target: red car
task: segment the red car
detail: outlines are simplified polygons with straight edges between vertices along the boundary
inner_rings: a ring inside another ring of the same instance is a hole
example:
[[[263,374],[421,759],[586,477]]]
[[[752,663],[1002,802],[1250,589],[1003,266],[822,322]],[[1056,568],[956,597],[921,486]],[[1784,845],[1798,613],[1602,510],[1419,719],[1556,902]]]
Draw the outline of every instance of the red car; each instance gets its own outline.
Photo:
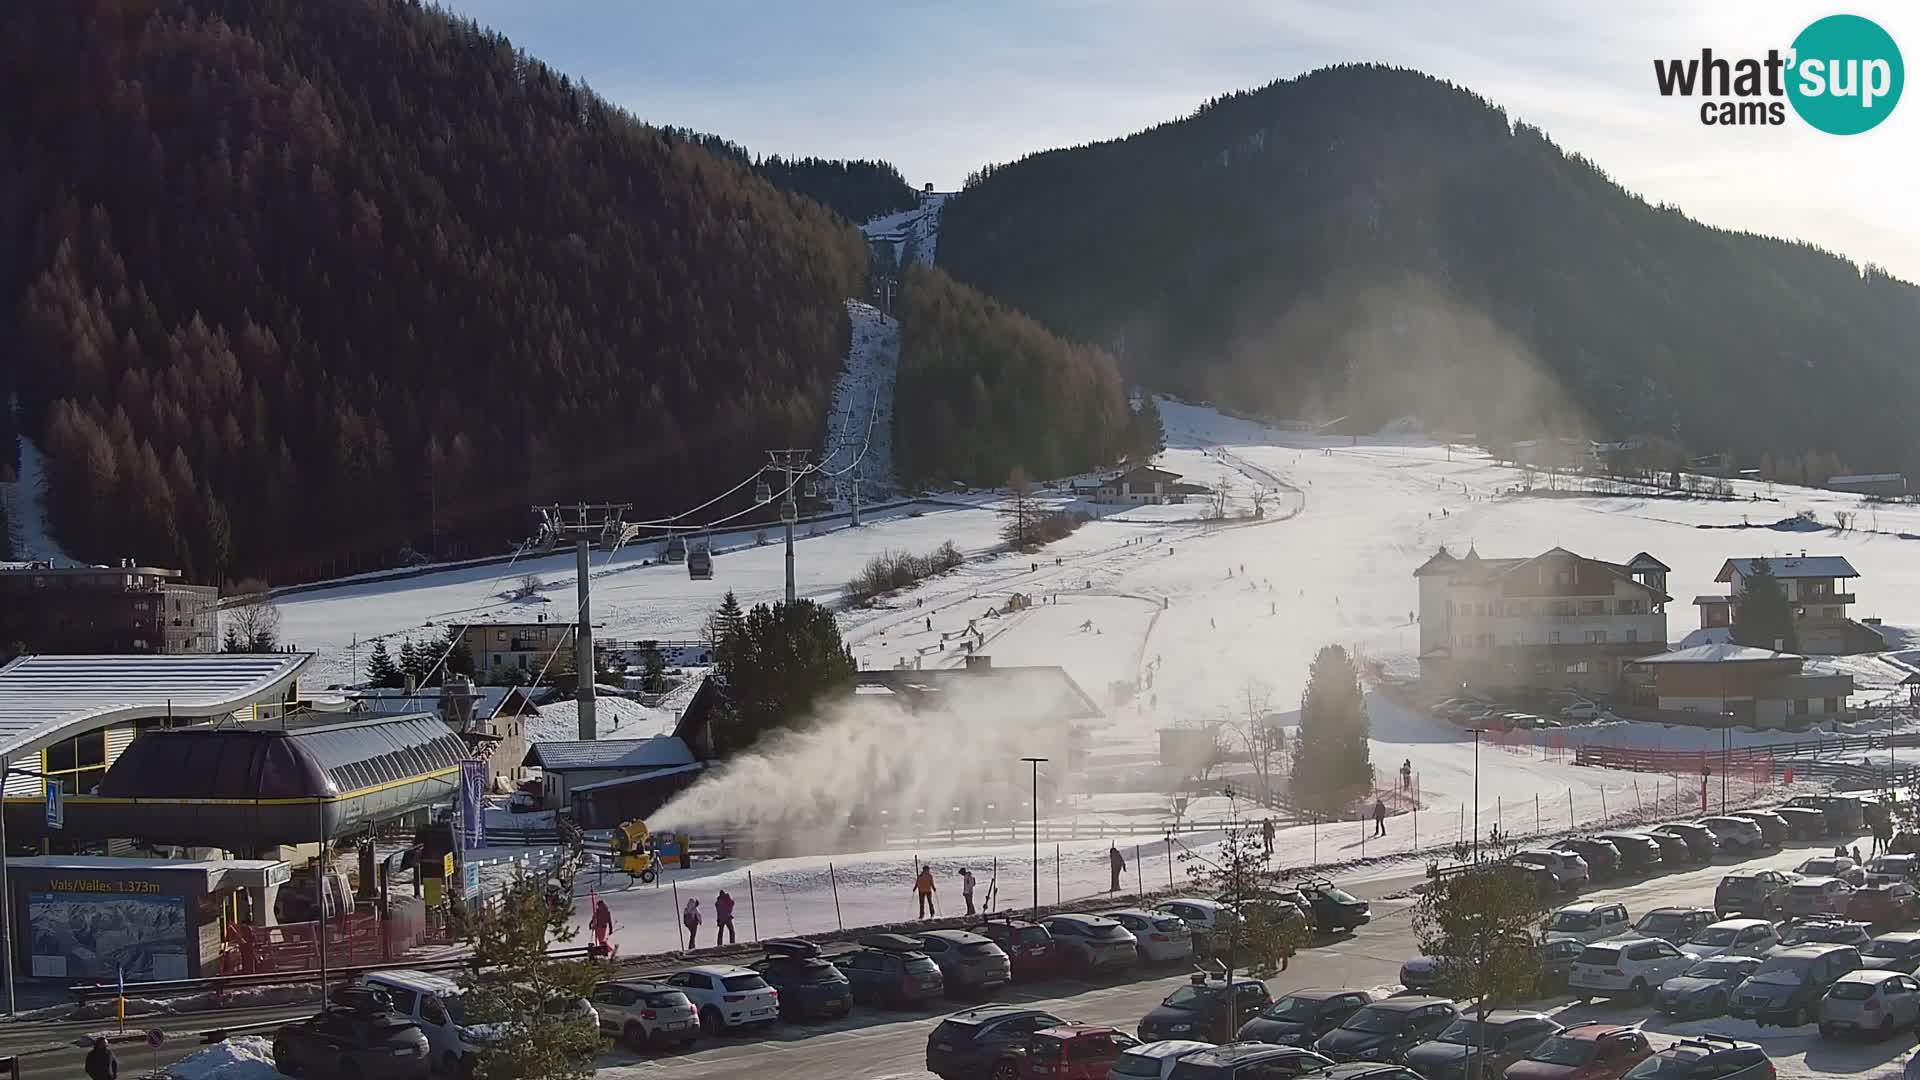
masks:
[[[1873,924],[1885,924],[1904,923],[1913,919],[1918,907],[1912,886],[1900,881],[1872,884],[1856,890],[1849,898],[1847,914],[1852,919]]]
[[[990,1076],[995,1080],[1107,1080],[1113,1062],[1122,1052],[1141,1045],[1140,1041],[1113,1027],[1076,1024],[1067,1024],[1041,1030],[1029,1037],[1024,1045],[1011,1047],[996,1064]]]
[[[1652,1053],[1649,1042],[1636,1026],[1589,1022],[1568,1027],[1544,1040],[1525,1058],[1507,1067],[1504,1080],[1617,1080]]]
[[[1059,972],[1061,952],[1055,947],[1051,934],[1045,927],[1027,920],[1008,919],[988,922],[971,928],[971,932],[987,937],[996,943],[1008,955],[1013,981],[1027,981],[1051,978]]]

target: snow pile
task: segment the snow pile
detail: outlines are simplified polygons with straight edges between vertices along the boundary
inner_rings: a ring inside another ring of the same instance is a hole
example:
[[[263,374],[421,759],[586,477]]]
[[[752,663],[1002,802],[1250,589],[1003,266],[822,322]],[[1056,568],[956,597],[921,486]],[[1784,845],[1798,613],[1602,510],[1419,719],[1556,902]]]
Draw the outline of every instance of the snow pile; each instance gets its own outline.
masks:
[[[279,1075],[273,1063],[271,1039],[263,1036],[245,1036],[231,1039],[185,1058],[167,1068],[164,1075],[170,1080],[278,1080]]]
[[[852,333],[845,369],[835,387],[821,458],[821,467],[836,505],[844,509],[850,502],[856,464],[864,500],[870,502],[891,496],[895,490],[892,446],[894,388],[899,362],[900,330],[898,322],[865,303],[849,299],[847,306]]]

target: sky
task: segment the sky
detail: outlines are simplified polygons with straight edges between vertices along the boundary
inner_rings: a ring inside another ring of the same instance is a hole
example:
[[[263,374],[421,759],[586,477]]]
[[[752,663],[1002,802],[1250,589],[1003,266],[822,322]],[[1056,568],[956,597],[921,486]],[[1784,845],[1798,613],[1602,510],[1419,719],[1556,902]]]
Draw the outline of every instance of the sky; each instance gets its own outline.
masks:
[[[441,0],[646,120],[717,133],[764,155],[880,158],[895,163],[912,183],[953,191],[978,167],[1048,149],[1117,137],[1187,114],[1210,98],[1340,62],[1375,61],[1419,69],[1473,90],[1592,160],[1630,190],[1716,225],[1805,240],[1920,282],[1920,205],[1907,195],[1920,160],[1920,100],[1905,102],[1868,134],[1824,135],[1790,116],[1786,126],[1718,128],[1700,124],[1697,100],[1661,99],[1654,86],[1654,58],[1697,56],[1703,47],[1734,58],[1787,47],[1808,22],[1843,11],[1870,17],[1920,57],[1920,4],[1862,0],[1847,9],[1789,0],[1694,0],[1690,3],[1497,0],[1437,5],[1428,0],[976,0],[701,0]]]

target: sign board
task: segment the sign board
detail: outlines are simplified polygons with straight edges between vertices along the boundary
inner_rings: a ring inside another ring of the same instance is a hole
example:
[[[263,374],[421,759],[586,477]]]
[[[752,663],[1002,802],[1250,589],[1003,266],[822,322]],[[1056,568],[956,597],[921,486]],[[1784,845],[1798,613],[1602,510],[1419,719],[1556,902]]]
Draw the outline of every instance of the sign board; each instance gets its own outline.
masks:
[[[455,871],[455,863],[454,856],[450,853],[443,855],[443,861],[442,878],[453,878]]]
[[[468,851],[485,846],[485,797],[488,785],[488,770],[485,762],[469,760],[461,762],[461,805],[462,847]]]
[[[58,830],[63,828],[64,816],[61,781],[49,779],[45,784],[45,822],[49,829]]]
[[[147,1031],[145,1036],[146,1044],[151,1048],[157,1049],[162,1046],[165,1040],[164,1032],[161,1029],[155,1028]]]
[[[480,890],[480,864],[473,862],[465,863],[465,894],[470,897],[478,897]]]

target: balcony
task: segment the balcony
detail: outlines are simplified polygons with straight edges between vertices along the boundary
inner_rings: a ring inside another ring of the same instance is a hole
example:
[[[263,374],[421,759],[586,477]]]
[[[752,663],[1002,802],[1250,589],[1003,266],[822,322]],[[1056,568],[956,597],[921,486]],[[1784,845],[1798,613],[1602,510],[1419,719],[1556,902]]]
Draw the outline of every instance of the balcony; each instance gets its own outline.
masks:
[[[1817,606],[1850,605],[1856,603],[1856,595],[1850,592],[1835,592],[1823,594],[1810,593],[1789,599],[1789,603],[1804,606]]]

